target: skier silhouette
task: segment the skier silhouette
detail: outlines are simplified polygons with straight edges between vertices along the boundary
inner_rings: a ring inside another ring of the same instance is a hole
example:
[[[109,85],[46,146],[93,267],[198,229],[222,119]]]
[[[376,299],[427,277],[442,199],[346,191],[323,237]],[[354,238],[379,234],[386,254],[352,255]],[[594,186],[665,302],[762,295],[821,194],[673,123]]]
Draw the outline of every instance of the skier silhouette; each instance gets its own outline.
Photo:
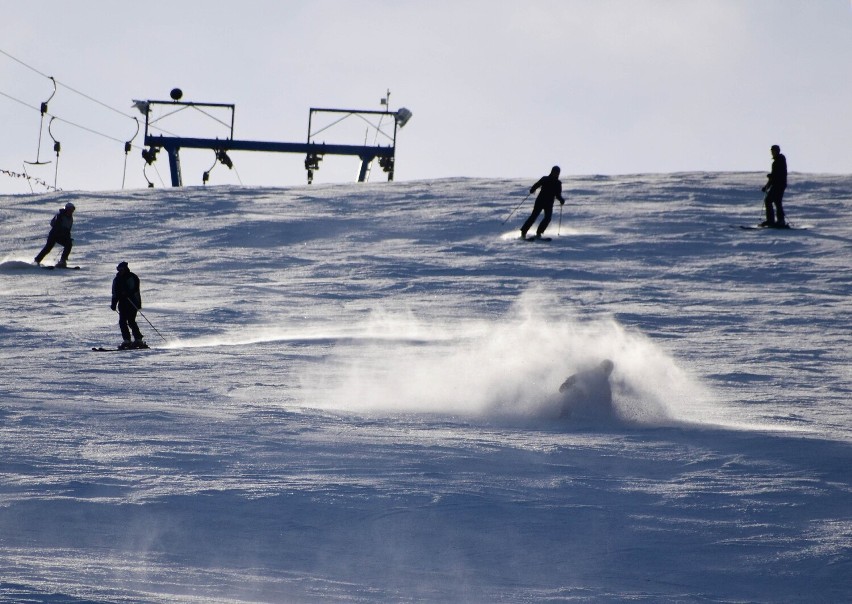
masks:
[[[771,150],[773,160],[767,183],[761,190],[766,193],[764,201],[765,207],[766,220],[759,225],[763,227],[786,228],[785,214],[782,204],[783,195],[787,185],[787,168],[786,157],[781,153],[779,145],[772,145]]]
[[[116,267],[117,272],[112,284],[112,294],[111,309],[119,312],[119,327],[124,340],[118,349],[141,348],[148,348],[136,321],[136,317],[142,306],[140,287],[140,281],[137,275],[129,270],[128,262],[121,261]],[[134,339],[131,343],[131,331]]]
[[[549,175],[544,176],[535,183],[530,189],[530,194],[534,193],[537,189],[541,189],[537,197],[531,214],[521,228],[521,238],[525,239],[528,231],[535,222],[540,214],[544,211],[544,217],[537,228],[536,234],[536,238],[541,238],[551,220],[553,206],[555,199],[559,199],[562,206],[566,202],[562,196],[562,182],[559,180],[560,170],[559,166],[554,166]]]
[[[57,213],[51,220],[51,229],[47,237],[46,243],[42,250],[38,253],[34,259],[36,264],[40,264],[46,255],[50,253],[56,243],[58,243],[64,247],[59,261],[54,265],[58,268],[65,268],[73,245],[73,240],[71,237],[71,230],[73,226],[73,215],[75,208],[74,203],[68,202]]]

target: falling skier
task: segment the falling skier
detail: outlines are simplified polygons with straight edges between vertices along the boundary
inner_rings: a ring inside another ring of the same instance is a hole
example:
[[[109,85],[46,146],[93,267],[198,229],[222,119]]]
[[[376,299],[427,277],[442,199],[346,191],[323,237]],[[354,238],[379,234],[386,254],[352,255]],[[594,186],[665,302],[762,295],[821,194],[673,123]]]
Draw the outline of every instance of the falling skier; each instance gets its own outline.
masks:
[[[560,417],[575,417],[585,419],[606,419],[613,416],[613,407],[612,390],[609,379],[614,367],[613,361],[605,358],[599,365],[572,375],[565,380],[558,390],[562,396]]]
[[[40,265],[45,256],[50,253],[56,243],[58,243],[63,246],[63,251],[59,260],[54,267],[59,268],[67,268],[67,260],[73,245],[73,240],[71,237],[71,230],[73,226],[73,215],[75,208],[73,203],[68,202],[57,213],[51,220],[51,229],[47,237],[46,243],[42,250],[38,253],[34,259],[35,263]]]
[[[543,210],[544,217],[537,228],[535,239],[541,239],[543,234],[550,222],[555,199],[559,199],[561,206],[566,202],[562,196],[562,184],[559,179],[560,171],[559,166],[554,166],[550,174],[539,179],[530,189],[530,195],[540,188],[540,191],[536,199],[532,213],[521,228],[521,239],[526,239],[527,232],[535,222]]]
[[[771,150],[773,160],[767,183],[761,190],[766,194],[764,201],[765,206],[766,220],[760,224],[761,227],[788,228],[782,204],[783,195],[787,185],[787,168],[786,157],[781,153],[779,145],[772,145]]]
[[[143,348],[149,348],[143,340],[143,336],[136,321],[136,316],[142,306],[140,288],[140,281],[137,275],[130,271],[127,262],[122,261],[116,266],[117,273],[112,284],[112,296],[111,309],[119,312],[119,326],[124,340],[118,349]],[[131,331],[134,339],[131,343]]]

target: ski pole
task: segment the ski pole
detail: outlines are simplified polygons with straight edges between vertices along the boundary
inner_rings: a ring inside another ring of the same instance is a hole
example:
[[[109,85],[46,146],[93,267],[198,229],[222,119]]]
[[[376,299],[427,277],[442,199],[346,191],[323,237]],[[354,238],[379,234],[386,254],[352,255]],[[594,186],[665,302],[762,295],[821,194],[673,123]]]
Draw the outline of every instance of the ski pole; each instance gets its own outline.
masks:
[[[506,224],[506,223],[511,217],[526,201],[530,196],[533,193],[529,193],[512,211],[502,223],[502,224]]]
[[[166,339],[147,318],[142,312],[128,297],[127,300],[139,313],[151,327],[164,341],[164,342],[169,343]]]
[[[560,215],[558,228],[557,232],[557,236],[561,236],[561,228],[562,216],[564,204],[564,202],[560,204]]]

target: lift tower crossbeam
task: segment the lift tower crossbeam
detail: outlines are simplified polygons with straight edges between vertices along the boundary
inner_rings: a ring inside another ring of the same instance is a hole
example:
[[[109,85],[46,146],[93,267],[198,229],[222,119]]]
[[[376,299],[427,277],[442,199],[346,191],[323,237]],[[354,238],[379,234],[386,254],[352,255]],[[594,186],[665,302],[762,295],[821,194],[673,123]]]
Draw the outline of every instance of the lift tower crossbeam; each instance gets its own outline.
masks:
[[[380,163],[388,175],[388,180],[393,180],[393,173],[397,128],[402,126],[410,117],[408,110],[402,109],[397,112],[365,110],[311,108],[309,113],[308,142],[296,143],[266,141],[238,140],[233,138],[234,105],[224,104],[148,100],[144,104],[146,117],[144,143],[150,150],[142,153],[150,164],[155,157],[157,149],[163,149],[167,152],[170,164],[171,184],[176,187],[182,186],[179,152],[181,148],[198,149],[210,149],[217,153],[221,151],[249,151],[306,154],[305,166],[308,172],[308,183],[312,181],[313,171],[319,168],[318,163],[324,155],[354,156],[360,158],[361,166],[358,181],[364,182],[370,162],[380,157]],[[315,113],[337,113],[355,115],[376,115],[393,118],[393,135],[384,134],[391,142],[387,145],[351,145],[318,143],[312,142],[311,124]],[[151,121],[151,106],[162,105],[175,109],[163,117],[170,115],[187,108],[195,108],[202,111],[206,108],[223,108],[230,111],[231,116],[229,137],[225,138],[209,138],[187,137],[150,133],[149,128],[157,120]]]

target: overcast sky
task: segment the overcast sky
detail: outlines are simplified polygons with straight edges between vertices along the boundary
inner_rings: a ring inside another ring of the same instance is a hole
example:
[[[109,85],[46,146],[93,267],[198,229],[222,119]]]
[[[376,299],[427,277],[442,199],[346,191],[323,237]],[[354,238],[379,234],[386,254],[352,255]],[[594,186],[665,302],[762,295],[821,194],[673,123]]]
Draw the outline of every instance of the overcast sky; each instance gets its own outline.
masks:
[[[0,153],[0,169],[20,173],[25,161],[52,160],[51,165],[26,166],[27,172],[63,189],[118,189],[124,177],[124,143],[135,131],[133,99],[168,100],[171,88],[181,87],[186,101],[236,104],[235,139],[305,142],[309,107],[379,110],[389,88],[391,110],[406,106],[414,116],[398,135],[396,180],[454,177],[537,178],[559,163],[565,176],[646,172],[767,170],[770,144],[780,144],[792,171],[848,173],[852,167],[852,10],[851,0],[450,0],[172,1],[4,1],[0,49],[27,65],[0,54],[0,115],[4,124]],[[233,153],[235,172],[220,165],[211,171],[210,184],[292,185],[306,182],[302,155]],[[326,157],[315,179],[315,184],[355,180],[358,159]],[[214,164],[213,151],[182,151],[184,184],[200,186],[202,173]],[[145,187],[140,133],[127,160],[126,187]],[[51,102],[39,151],[39,106],[53,91],[47,75],[60,85]],[[26,181],[0,173],[0,194],[29,191]],[[147,174],[158,187],[168,180],[168,162],[164,153]],[[362,122],[357,128],[359,141],[336,140],[334,128],[323,133],[326,142],[362,143],[375,140]],[[58,167],[47,127],[50,116],[57,116],[51,132],[62,143]],[[225,136],[213,121],[208,132],[191,135]],[[386,179],[375,166],[370,181]],[[184,134],[183,125],[175,121],[171,130]]]

